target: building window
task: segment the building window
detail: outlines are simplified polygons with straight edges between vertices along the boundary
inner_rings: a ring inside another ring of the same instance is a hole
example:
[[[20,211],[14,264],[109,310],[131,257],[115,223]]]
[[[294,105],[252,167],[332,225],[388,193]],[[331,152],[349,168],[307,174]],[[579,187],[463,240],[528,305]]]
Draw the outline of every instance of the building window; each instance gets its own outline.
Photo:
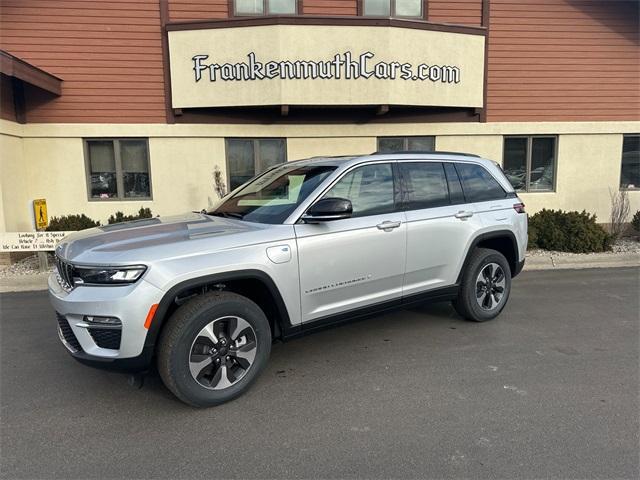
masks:
[[[363,16],[387,17],[402,18],[423,18],[423,0],[363,0]]]
[[[85,139],[85,155],[89,200],[118,200],[151,199],[151,184],[149,163],[148,140],[139,138],[130,138],[126,139]]]
[[[233,190],[255,176],[263,172],[273,166],[287,161],[286,154],[286,140],[281,138],[265,138],[257,139],[234,138],[226,140],[226,154],[228,177],[230,190]]]
[[[411,136],[409,137],[378,137],[377,142],[377,149],[379,153],[405,151],[431,151],[435,150],[435,136]]]
[[[557,136],[515,136],[504,138],[503,171],[515,189],[519,191],[533,192],[540,191],[553,191],[555,184],[556,152],[557,148]]]
[[[297,0],[234,0],[234,15],[239,16],[281,15],[297,13]]]
[[[620,187],[626,189],[640,189],[640,135],[625,135],[623,141],[621,176]]]

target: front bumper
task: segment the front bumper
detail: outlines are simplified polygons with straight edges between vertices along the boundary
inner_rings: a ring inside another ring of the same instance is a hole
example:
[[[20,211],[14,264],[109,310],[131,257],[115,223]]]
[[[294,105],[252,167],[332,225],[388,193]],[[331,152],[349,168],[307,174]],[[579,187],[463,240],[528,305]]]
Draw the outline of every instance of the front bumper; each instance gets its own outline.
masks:
[[[150,308],[162,298],[163,292],[147,282],[143,279],[131,285],[119,286],[79,286],[67,293],[59,284],[55,274],[51,274],[48,281],[50,300],[58,317],[58,332],[60,339],[72,356],[83,363],[102,368],[125,370],[143,370],[147,368],[153,354],[152,347],[145,347],[148,330],[143,326]],[[115,317],[121,321],[121,329],[106,331],[87,327],[84,316],[96,316]]]

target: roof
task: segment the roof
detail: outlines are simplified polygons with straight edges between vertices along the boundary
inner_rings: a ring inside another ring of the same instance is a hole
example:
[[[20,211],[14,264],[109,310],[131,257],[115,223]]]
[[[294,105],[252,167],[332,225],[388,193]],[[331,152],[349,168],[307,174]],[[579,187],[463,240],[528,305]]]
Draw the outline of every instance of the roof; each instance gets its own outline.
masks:
[[[62,79],[28,63],[21,59],[3,50],[0,50],[0,73],[17,79],[59,96],[61,92]]]

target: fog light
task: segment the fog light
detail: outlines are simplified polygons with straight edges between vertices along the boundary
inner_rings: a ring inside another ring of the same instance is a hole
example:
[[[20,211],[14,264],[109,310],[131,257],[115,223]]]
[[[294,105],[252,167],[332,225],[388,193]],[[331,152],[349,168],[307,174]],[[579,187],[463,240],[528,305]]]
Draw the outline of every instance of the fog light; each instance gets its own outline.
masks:
[[[111,326],[121,326],[121,322],[120,319],[114,317],[92,316],[85,316],[84,319],[85,322],[91,324],[98,326],[98,325]]]

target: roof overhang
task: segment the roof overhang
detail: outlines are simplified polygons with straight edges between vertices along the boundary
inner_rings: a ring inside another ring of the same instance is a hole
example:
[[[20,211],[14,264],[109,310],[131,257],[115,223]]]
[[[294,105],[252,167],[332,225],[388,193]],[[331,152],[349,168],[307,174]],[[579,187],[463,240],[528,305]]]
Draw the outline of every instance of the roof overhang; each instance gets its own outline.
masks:
[[[51,93],[55,95],[60,96],[62,92],[62,79],[28,63],[21,59],[3,50],[0,50],[0,73],[12,78],[17,79]]]

